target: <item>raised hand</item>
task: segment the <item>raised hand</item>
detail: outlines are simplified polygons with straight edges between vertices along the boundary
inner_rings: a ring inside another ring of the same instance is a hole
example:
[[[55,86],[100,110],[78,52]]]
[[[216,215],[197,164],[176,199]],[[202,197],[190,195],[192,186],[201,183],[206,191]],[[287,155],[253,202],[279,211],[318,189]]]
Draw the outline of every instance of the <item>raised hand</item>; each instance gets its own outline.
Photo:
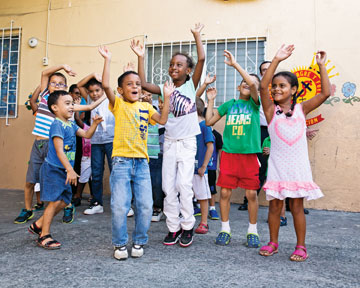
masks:
[[[123,71],[124,73],[128,71],[135,71],[135,64],[132,62],[128,62],[127,65],[126,64],[123,68]]]
[[[98,73],[96,73],[95,72],[94,77],[97,81],[101,83],[102,81],[102,75]]]
[[[224,63],[230,66],[234,66],[236,63],[236,61],[234,57],[230,51],[226,50],[224,50],[224,55],[226,58],[224,61]]]
[[[76,72],[74,71],[73,71],[72,67],[66,64],[64,64],[63,67],[64,70],[68,75],[73,77],[76,76]]]
[[[217,92],[216,88],[212,87],[211,87],[206,90],[206,94],[208,99],[208,101],[213,100],[216,98]]]
[[[206,76],[204,82],[207,86],[208,85],[216,81],[216,75],[214,74],[215,75],[211,77],[210,74],[206,74],[208,75]]]
[[[194,34],[200,34],[201,30],[204,28],[204,24],[198,23],[196,23],[194,28],[191,29],[191,32]]]
[[[103,117],[97,114],[93,117],[93,122],[97,124],[101,123],[103,121]]]
[[[289,45],[285,47],[285,44],[283,44],[279,49],[276,54],[275,57],[277,60],[282,61],[286,59],[291,56],[295,48],[294,45]]]
[[[169,98],[174,91],[175,91],[175,87],[174,83],[166,81],[163,87],[163,92],[164,98]]]
[[[325,65],[327,57],[327,55],[325,51],[317,51],[316,57],[316,61],[319,66],[321,65]]]
[[[136,41],[134,39],[130,41],[132,42],[131,43],[130,46],[134,53],[139,57],[144,57],[145,53],[145,49],[142,44],[141,46],[139,39],[138,41]]]
[[[98,49],[99,53],[106,59],[111,59],[112,54],[106,46],[99,46]]]

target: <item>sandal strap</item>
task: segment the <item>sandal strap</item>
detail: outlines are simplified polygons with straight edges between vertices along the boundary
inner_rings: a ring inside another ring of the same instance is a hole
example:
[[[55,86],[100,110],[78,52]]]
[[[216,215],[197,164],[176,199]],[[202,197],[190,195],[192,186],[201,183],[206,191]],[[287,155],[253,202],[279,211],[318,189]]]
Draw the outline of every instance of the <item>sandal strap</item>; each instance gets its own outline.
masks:
[[[51,247],[52,244],[61,244],[56,240],[54,239],[50,241],[45,243],[44,246],[49,247]]]
[[[39,236],[38,240],[37,240],[40,244],[45,240],[49,238],[52,238],[51,234],[46,234],[48,235],[45,235],[41,237]]]
[[[276,251],[276,249],[277,249],[279,245],[276,243],[272,242],[268,242],[268,246],[270,246],[270,245],[274,247]]]
[[[36,221],[32,223],[31,226],[33,227],[31,227],[33,231],[37,232],[37,233],[41,232],[42,229],[37,226]]]
[[[307,248],[303,246],[299,245],[298,244],[295,248],[295,250],[303,250],[306,254],[307,252]]]

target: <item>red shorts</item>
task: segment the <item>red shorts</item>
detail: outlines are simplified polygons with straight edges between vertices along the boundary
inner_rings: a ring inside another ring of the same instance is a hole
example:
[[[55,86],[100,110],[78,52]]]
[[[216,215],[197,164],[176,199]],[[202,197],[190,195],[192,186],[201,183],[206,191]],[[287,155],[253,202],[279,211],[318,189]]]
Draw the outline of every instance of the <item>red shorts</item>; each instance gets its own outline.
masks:
[[[259,162],[256,154],[240,154],[228,153],[223,150],[221,154],[220,167],[220,171],[218,180],[217,185],[224,188],[235,189],[238,187],[245,189],[251,190],[255,190],[259,189],[260,184],[259,179]]]

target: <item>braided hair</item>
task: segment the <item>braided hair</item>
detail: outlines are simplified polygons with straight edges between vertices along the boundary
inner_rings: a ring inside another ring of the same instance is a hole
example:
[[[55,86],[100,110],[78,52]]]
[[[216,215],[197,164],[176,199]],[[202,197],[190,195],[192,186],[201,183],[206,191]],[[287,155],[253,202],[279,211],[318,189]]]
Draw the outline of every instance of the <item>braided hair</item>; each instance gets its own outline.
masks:
[[[280,76],[284,77],[289,83],[291,87],[296,87],[296,91],[295,92],[292,96],[292,101],[290,109],[287,113],[284,114],[288,117],[291,117],[293,113],[296,102],[298,96],[297,92],[299,85],[297,76],[293,73],[286,71],[276,73],[273,77],[273,79]],[[280,109],[278,109],[276,113],[279,115],[280,114],[284,112]],[[274,99],[274,104],[278,106],[278,104]]]

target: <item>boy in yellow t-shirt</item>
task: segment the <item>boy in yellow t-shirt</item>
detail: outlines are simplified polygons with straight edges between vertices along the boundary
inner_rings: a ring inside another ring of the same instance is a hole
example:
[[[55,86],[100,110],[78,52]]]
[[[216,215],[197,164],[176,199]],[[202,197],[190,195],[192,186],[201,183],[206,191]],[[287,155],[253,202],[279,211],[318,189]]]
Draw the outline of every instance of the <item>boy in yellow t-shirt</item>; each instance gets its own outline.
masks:
[[[147,231],[149,230],[152,214],[152,206],[153,202],[152,197],[151,182],[148,162],[149,158],[147,152],[147,137],[148,123],[152,124],[159,123],[163,125],[166,123],[169,111],[169,99],[171,94],[175,90],[173,84],[164,84],[164,107],[161,116],[148,102],[138,102],[141,92],[141,83],[140,78],[136,72],[132,71],[128,71],[122,74],[118,79],[118,86],[117,90],[121,97],[116,97],[109,85],[110,72],[111,52],[105,47],[99,47],[99,52],[104,58],[103,82],[102,84],[109,101],[109,109],[114,114],[115,120],[115,128],[112,157],[112,163],[113,167],[110,177],[112,222],[112,240],[114,247],[114,257],[119,260],[124,260],[128,258],[128,252],[126,246],[128,242],[127,223],[127,214],[131,206],[132,191],[134,195],[135,217],[135,228],[133,232],[132,239],[133,243],[131,251],[131,257],[141,257],[143,254],[143,245],[147,244],[148,238]]]

